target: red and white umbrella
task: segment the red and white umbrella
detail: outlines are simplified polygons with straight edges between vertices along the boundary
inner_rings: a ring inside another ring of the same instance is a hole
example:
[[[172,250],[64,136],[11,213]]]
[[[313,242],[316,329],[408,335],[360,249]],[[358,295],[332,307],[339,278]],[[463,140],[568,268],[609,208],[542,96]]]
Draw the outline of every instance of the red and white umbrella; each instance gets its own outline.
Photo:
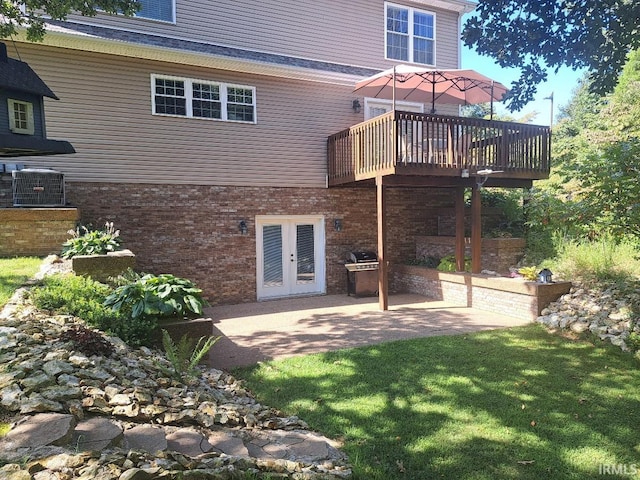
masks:
[[[508,89],[502,84],[471,69],[435,69],[406,65],[399,65],[357,82],[354,91],[366,97],[381,98],[392,100],[394,110],[396,101],[400,100],[432,104],[432,113],[435,113],[435,103],[463,105],[486,103],[491,103],[491,109],[493,113],[493,102],[502,100]]]

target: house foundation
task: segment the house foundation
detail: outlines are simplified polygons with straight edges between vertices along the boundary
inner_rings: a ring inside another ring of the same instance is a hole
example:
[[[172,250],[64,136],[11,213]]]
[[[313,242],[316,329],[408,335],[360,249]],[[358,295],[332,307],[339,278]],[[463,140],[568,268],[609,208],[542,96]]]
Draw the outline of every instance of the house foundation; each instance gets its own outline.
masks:
[[[321,215],[325,221],[326,292],[330,294],[348,293],[344,263],[352,250],[376,250],[377,240],[376,207],[376,192],[374,188],[352,187],[331,188],[294,188],[88,183],[68,182],[67,198],[70,203],[82,207],[82,223],[101,225],[108,221],[121,231],[122,245],[136,254],[136,270],[152,273],[170,273],[193,280],[212,304],[229,304],[256,301],[256,216],[299,215]],[[387,205],[389,221],[388,261],[399,264],[415,257],[415,236],[437,234],[437,208],[454,204],[454,190],[443,188],[389,189]],[[245,220],[247,230],[245,235],[238,228],[240,220]],[[335,229],[335,219],[340,219],[341,229]]]

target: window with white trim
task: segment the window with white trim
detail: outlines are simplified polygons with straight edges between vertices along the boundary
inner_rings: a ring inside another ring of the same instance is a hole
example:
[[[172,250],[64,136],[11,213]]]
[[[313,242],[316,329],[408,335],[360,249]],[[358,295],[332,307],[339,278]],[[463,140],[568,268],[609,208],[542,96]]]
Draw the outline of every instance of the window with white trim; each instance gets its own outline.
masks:
[[[35,130],[34,127],[33,104],[29,102],[20,101],[12,99],[8,99],[9,119],[9,125],[10,129],[13,133],[29,135],[33,135]]]
[[[175,0],[139,0],[140,10],[134,15],[137,17],[173,23],[175,23]]]
[[[430,65],[435,65],[435,14],[433,13],[390,3],[385,3],[385,23],[386,27],[385,38],[386,59]]]
[[[152,91],[152,113],[158,115],[180,116],[185,117],[251,123],[256,123],[255,87],[237,85],[178,77],[151,75]]]

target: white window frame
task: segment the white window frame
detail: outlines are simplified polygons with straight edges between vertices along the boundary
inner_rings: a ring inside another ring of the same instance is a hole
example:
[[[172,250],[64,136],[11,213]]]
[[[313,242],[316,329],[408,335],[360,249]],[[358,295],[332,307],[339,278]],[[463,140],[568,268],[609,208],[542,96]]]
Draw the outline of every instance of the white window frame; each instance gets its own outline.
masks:
[[[393,104],[393,100],[381,99],[377,98],[365,97],[364,102],[365,113],[364,118],[365,121],[375,117],[370,116],[370,109],[378,107],[384,108],[387,112],[392,110]],[[396,110],[401,110],[419,113],[424,113],[424,103],[411,102],[398,100],[396,102]]]
[[[35,131],[33,103],[25,101],[13,99],[8,99],[9,125],[11,131],[17,134],[34,135]],[[25,129],[16,124],[15,114],[16,106],[26,106],[26,121],[27,125]]]
[[[137,12],[133,15],[137,18],[158,22],[172,24],[176,24],[176,0],[169,0],[171,3],[171,18],[170,20],[151,17],[140,14],[140,12]],[[146,0],[138,0],[142,3]]]
[[[257,124],[256,92],[256,88],[251,86],[218,82],[214,81],[167,75],[157,74],[151,74],[151,89],[152,115],[197,119],[203,120],[231,122],[236,123],[253,124]],[[161,113],[156,113],[156,79],[161,79],[184,82],[185,96],[179,98],[185,98],[186,115]],[[216,118],[194,116],[193,111],[193,83],[215,86],[219,88],[221,108],[221,118]],[[253,110],[253,121],[230,119],[228,117],[228,105],[233,102],[228,102],[228,90],[231,88],[237,88],[251,90],[252,102],[251,104],[246,103],[241,105],[251,106]]]
[[[436,37],[436,30],[437,20],[435,12],[425,10],[389,2],[385,2],[384,7],[384,51],[385,59],[395,61],[400,61],[408,63],[416,63],[423,65],[436,66],[436,48],[437,44]],[[392,58],[388,56],[388,34],[391,32],[387,29],[388,13],[389,7],[401,9],[408,11],[408,52],[409,58],[405,60],[403,59]],[[433,37],[427,39],[433,42],[433,63],[423,63],[415,61],[414,56],[414,34],[413,30],[414,24],[414,13],[429,15],[433,18]]]

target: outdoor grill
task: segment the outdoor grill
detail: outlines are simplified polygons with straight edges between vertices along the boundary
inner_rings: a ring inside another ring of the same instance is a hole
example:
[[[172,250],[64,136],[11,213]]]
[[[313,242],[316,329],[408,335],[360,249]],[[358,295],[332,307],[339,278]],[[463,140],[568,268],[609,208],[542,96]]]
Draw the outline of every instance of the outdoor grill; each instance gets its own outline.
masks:
[[[377,256],[374,252],[368,251],[355,251],[350,253],[349,258],[345,264],[347,275],[347,294],[357,296],[374,296],[378,294],[378,268],[379,264]]]

